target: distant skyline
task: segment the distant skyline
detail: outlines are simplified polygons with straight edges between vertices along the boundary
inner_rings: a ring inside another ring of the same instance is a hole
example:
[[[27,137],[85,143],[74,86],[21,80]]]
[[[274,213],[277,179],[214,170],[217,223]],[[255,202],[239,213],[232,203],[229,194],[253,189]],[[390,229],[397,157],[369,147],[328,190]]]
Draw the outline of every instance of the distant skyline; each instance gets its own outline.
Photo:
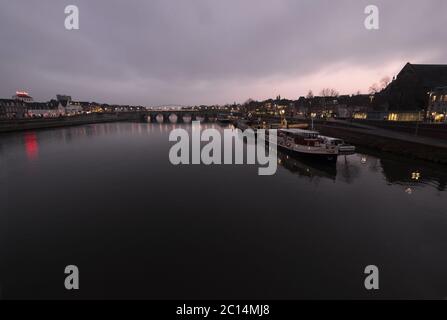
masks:
[[[447,64],[446,23],[447,0],[372,1],[368,0],[307,1],[289,0],[235,0],[219,1],[197,0],[128,0],[71,0],[67,2],[55,0],[26,1],[22,0],[0,0],[0,98],[9,98],[18,90],[26,90],[38,101],[48,100],[59,94],[69,94],[76,100],[149,106],[167,104],[193,105],[244,102],[249,98],[261,100],[280,96],[295,99],[311,90],[317,95],[324,87],[334,88],[341,94],[367,93],[370,86],[387,76],[393,78],[407,62],[418,64]],[[64,7],[70,4],[78,6],[80,13],[80,29],[69,31],[64,28]],[[378,6],[380,11],[380,30],[368,30],[364,27],[365,7],[371,4]]]

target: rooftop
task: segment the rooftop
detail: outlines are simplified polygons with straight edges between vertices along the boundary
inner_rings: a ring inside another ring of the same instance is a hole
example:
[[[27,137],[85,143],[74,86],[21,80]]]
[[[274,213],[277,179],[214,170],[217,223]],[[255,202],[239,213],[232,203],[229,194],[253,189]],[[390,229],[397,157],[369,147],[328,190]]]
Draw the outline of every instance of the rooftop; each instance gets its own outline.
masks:
[[[447,86],[447,65],[435,64],[415,64],[407,63],[407,65],[402,69],[401,73],[404,73],[409,70],[413,71],[417,75],[419,79],[425,87],[430,87]]]

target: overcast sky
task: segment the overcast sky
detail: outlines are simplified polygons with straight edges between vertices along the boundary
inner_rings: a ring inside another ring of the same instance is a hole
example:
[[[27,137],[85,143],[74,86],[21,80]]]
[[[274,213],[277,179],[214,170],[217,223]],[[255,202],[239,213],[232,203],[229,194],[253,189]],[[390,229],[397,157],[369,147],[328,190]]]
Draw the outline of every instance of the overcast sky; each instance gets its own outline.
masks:
[[[341,93],[351,94],[359,90],[366,93],[371,84],[386,76],[392,77],[409,61],[415,63],[447,63],[447,0],[390,0],[378,1],[366,0],[156,0],[0,0],[0,98],[10,98],[17,89],[27,90],[37,101],[49,100],[58,93],[67,93],[77,100],[127,104],[155,105],[168,104],[220,104],[244,101],[249,98],[264,99],[278,95],[295,99],[312,89],[317,94],[323,87],[334,87]],[[64,7],[71,4],[77,5],[80,12],[80,30],[67,31],[64,26]],[[365,7],[370,4],[376,4],[380,10],[380,29],[375,32],[364,28]]]

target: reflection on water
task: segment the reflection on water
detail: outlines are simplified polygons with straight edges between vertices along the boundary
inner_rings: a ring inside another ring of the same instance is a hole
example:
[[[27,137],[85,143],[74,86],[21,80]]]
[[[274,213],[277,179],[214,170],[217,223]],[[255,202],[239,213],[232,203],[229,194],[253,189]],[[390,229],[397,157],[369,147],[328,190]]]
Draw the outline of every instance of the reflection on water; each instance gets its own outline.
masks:
[[[401,185],[407,193],[411,194],[415,189],[425,187],[435,188],[439,191],[445,191],[447,184],[447,175],[445,167],[418,161],[414,161],[385,154],[380,154],[374,151],[365,151],[349,156],[340,156],[336,164],[312,161],[312,159],[303,158],[298,155],[282,150],[278,150],[278,163],[292,173],[310,180],[326,179],[335,183],[340,182],[349,184],[360,177],[363,170],[382,176],[391,185]],[[121,135],[126,136],[133,136],[152,135],[156,131],[163,134],[167,134],[172,130],[179,127],[189,128],[189,124],[145,123],[127,123],[125,127],[113,123],[106,123],[98,125],[89,125],[39,131],[30,131],[4,135],[0,137],[0,156],[4,157],[9,154],[18,152],[17,147],[22,145],[27,159],[32,162],[38,160],[39,154],[39,140],[47,144],[61,143],[69,144],[80,139],[92,139],[96,137]],[[209,122],[202,124],[202,130],[215,127],[222,128]],[[234,128],[231,124],[228,128]]]
[[[25,147],[27,155],[29,160],[36,160],[38,156],[38,144],[37,137],[35,133],[36,132],[26,132],[24,135]]]
[[[278,150],[278,163],[282,166],[287,169],[292,173],[297,174],[301,177],[306,177],[310,180],[321,178],[326,178],[335,181],[337,174],[336,163],[325,163],[319,162],[315,163],[308,159],[300,158],[300,157],[287,152]]]
[[[348,156],[340,156],[337,163],[316,162],[307,158],[303,158],[296,154],[290,153],[283,151],[278,151],[278,163],[289,171],[302,177],[306,177],[310,180],[321,179],[327,179],[336,182],[352,183],[356,179],[360,177],[362,169],[378,174],[382,174],[384,179],[390,184],[402,185],[407,193],[411,194],[414,189],[420,187],[431,187],[435,188],[439,191],[446,191],[447,175],[443,167],[429,164],[422,162],[411,161],[393,158],[389,155],[382,155],[382,158],[362,153]]]
[[[396,184],[409,187],[433,187],[440,191],[446,191],[447,177],[446,170],[441,167],[431,166],[424,163],[419,163],[415,161],[398,161],[388,158],[384,158],[380,160],[382,171],[388,182],[392,184]]]
[[[367,171],[382,176],[389,185],[401,185],[409,195],[417,188],[430,187],[440,191],[445,191],[447,184],[447,175],[445,167],[418,161],[414,161],[371,151],[365,151],[349,156],[340,156],[336,164],[329,163],[315,162],[310,159],[302,158],[298,155],[278,150],[278,163],[292,173],[310,180],[326,179],[336,183],[345,183],[350,184],[362,175],[362,171]],[[106,123],[104,124],[79,126],[49,130],[37,131],[30,131],[11,134],[5,134],[0,137],[0,156],[4,158],[9,154],[21,153],[17,148],[22,144],[27,160],[36,161],[39,157],[39,146],[40,142],[48,144],[69,144],[80,139],[90,139],[103,136],[137,136],[152,135],[157,131],[162,134],[167,134],[172,130],[179,127],[189,128],[189,124],[145,123],[128,123],[124,127],[113,123]],[[202,126],[202,130],[215,127],[222,127],[205,122]],[[228,128],[234,128],[230,124]]]
[[[447,297],[447,234],[447,217],[445,210],[447,172],[444,167],[368,151],[359,150],[358,154],[338,158],[337,164],[318,163],[278,151],[278,170],[274,176],[258,176],[256,166],[240,165],[204,165],[172,166],[169,161],[169,132],[175,128],[192,128],[187,124],[127,123],[107,123],[0,135],[0,286],[6,298],[69,298],[59,277],[67,264],[77,264],[84,279],[79,298],[210,298],[242,299],[343,298],[371,298],[363,286],[364,267],[369,264],[379,265],[384,286],[373,297],[384,298]],[[222,127],[212,124],[204,124],[201,129]]]

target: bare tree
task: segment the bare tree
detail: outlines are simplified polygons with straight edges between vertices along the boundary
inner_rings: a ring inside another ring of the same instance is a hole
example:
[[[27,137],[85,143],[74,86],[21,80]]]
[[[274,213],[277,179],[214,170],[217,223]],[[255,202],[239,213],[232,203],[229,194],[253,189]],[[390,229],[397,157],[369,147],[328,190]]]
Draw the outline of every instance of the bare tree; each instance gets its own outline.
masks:
[[[314,98],[313,91],[311,90],[310,89],[306,97],[307,99],[311,99]]]
[[[339,92],[336,90],[332,88],[324,88],[320,93],[321,96],[324,97],[337,97],[339,96]]]
[[[331,89],[331,96],[334,97],[338,97],[339,96],[339,92],[337,90],[333,89]]]
[[[380,82],[382,89],[386,88],[389,85],[390,81],[390,77],[386,76],[387,77],[383,77]]]
[[[390,77],[386,76],[381,79],[379,84],[375,83],[374,84],[370,86],[369,91],[372,94],[378,93],[379,92],[386,88],[390,83]]]
[[[375,83],[371,85],[369,89],[369,93],[371,94],[375,94],[381,91],[381,87],[376,83]]]

